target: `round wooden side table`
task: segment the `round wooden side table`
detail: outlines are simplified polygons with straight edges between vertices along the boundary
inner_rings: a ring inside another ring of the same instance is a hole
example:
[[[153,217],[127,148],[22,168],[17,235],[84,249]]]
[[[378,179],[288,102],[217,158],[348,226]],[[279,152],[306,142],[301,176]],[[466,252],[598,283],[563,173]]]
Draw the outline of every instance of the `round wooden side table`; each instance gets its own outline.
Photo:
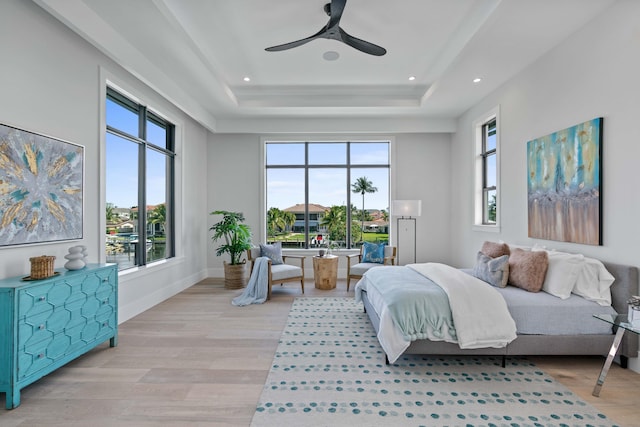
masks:
[[[336,288],[338,264],[339,257],[334,255],[326,255],[322,257],[318,256],[313,256],[313,264],[315,287],[317,289],[328,290]]]

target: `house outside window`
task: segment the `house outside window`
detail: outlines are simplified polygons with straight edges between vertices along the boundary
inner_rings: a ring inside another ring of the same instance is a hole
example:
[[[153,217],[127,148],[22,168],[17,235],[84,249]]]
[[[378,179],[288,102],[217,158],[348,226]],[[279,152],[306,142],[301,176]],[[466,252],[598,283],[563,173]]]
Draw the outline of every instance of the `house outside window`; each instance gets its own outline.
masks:
[[[474,123],[476,148],[475,153],[476,190],[475,211],[475,225],[487,230],[492,228],[497,231],[499,222],[499,142],[498,109],[496,108]]]
[[[111,88],[107,88],[106,109],[106,218],[107,229],[106,248],[107,261],[117,263],[120,271],[126,269],[173,257],[175,252],[174,245],[174,188],[175,126],[156,113]]]
[[[373,141],[291,142],[267,141],[265,145],[266,195],[266,233],[268,242],[281,241],[284,248],[315,248],[319,247],[346,248],[359,247],[364,241],[388,242],[389,170],[390,141]]]

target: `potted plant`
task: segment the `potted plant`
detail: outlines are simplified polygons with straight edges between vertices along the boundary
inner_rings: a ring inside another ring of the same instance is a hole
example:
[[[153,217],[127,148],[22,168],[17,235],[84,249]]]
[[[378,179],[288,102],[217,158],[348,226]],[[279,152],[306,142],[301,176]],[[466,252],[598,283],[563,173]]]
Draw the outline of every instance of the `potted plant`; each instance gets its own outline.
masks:
[[[212,240],[214,242],[221,240],[222,244],[217,248],[216,255],[220,256],[224,254],[229,254],[230,258],[230,263],[224,261],[225,281],[225,288],[232,289],[242,288],[246,285],[245,272],[245,265],[246,261],[243,257],[244,252],[251,248],[251,233],[250,229],[247,225],[242,223],[245,219],[242,213],[219,210],[210,213],[213,215],[222,215],[222,220],[214,224],[210,229],[213,233]]]

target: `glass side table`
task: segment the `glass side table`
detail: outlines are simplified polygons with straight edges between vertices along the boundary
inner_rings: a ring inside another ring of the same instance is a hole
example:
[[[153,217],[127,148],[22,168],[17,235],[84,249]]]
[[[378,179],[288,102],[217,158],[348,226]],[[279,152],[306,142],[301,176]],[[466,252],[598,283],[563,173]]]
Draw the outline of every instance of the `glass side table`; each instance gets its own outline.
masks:
[[[599,315],[593,315],[593,317],[611,324],[617,328],[613,343],[607,357],[596,383],[592,395],[598,397],[605,380],[607,374],[613,360],[618,350],[621,341],[625,332],[628,331],[640,335],[640,325],[636,326],[628,322],[627,315],[597,314]]]

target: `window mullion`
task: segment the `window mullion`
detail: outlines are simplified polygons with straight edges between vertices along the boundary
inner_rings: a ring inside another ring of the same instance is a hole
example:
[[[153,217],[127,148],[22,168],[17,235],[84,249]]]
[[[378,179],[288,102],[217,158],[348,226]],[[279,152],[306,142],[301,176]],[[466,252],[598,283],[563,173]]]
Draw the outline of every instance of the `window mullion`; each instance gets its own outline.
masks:
[[[310,236],[309,229],[309,142],[305,142],[305,186],[304,219],[304,226],[305,242],[303,246],[307,250],[309,247]]]
[[[345,243],[346,247],[350,249],[352,246],[352,238],[351,230],[352,226],[351,215],[351,186],[350,188],[351,180],[351,142],[347,140],[347,180],[346,184],[347,188],[346,207],[345,205],[346,228]]]
[[[168,163],[168,180],[172,185],[166,189],[166,207],[165,205],[166,216],[165,220],[169,230],[168,232],[165,228],[165,235],[166,241],[165,246],[166,250],[165,255],[167,257],[171,257],[175,256],[175,239],[173,238],[175,231],[175,220],[174,216],[175,194],[173,183],[175,182],[175,158],[173,155],[167,159]],[[175,128],[171,126],[167,128],[166,137],[166,147],[172,151],[174,151],[175,134]]]

